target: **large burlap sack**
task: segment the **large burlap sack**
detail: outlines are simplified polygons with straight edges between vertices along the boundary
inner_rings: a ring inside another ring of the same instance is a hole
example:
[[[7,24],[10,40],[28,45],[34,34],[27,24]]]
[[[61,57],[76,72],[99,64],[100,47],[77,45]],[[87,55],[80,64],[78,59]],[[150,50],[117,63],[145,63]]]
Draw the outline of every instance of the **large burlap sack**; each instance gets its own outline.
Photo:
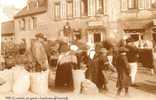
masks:
[[[48,81],[49,87],[54,87],[55,81],[55,77],[56,71],[52,71],[54,70],[52,69],[49,70]]]
[[[91,81],[87,79],[85,80],[81,83],[81,93],[87,95],[97,95],[99,91],[96,85]]]
[[[82,80],[83,82],[85,79],[85,75],[84,70],[72,70],[73,77],[74,89],[74,93],[80,93],[81,87]]]
[[[13,81],[14,81],[18,78],[19,74],[24,67],[25,66],[20,65],[16,65],[12,68],[13,74]]]
[[[49,71],[44,71],[40,72],[35,72],[31,73],[31,78],[30,76],[31,82],[31,91],[36,94],[40,95],[44,95],[47,94],[48,90],[48,77]]]
[[[1,82],[0,89],[0,93],[6,93],[11,92],[12,88],[13,80],[13,76],[12,78],[13,74],[11,69],[7,70],[8,69],[1,71],[0,72],[0,76]]]
[[[13,73],[14,80],[13,87],[13,93],[19,95],[25,95],[28,91],[30,87],[30,76],[29,72],[26,71],[23,66],[18,66],[14,68],[14,73],[13,71],[14,75]]]

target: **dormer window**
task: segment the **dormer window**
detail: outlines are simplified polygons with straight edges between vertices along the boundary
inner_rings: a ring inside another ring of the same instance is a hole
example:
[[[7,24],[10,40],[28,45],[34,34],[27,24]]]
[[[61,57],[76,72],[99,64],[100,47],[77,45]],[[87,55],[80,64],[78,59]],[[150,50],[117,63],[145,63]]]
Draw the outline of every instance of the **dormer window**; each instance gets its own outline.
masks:
[[[37,7],[39,7],[40,3],[40,0],[28,0],[27,4],[27,8],[28,10],[33,9]]]

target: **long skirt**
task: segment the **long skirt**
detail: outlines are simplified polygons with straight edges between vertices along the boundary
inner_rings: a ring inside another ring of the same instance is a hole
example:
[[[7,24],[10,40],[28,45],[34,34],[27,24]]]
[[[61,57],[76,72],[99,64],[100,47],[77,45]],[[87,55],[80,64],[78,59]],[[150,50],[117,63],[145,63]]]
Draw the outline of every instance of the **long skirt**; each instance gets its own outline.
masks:
[[[72,68],[72,64],[70,63],[63,63],[65,64],[58,65],[56,72],[55,83],[55,88],[58,88],[60,89],[63,88],[61,89],[68,88],[73,90],[73,83]]]

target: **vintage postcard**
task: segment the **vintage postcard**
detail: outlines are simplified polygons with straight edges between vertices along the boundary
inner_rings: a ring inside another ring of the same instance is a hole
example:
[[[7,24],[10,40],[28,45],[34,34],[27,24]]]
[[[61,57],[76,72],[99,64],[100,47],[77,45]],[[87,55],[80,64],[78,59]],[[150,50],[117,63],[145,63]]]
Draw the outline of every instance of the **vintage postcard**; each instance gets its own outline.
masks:
[[[156,0],[0,0],[0,60],[0,100],[156,100]]]

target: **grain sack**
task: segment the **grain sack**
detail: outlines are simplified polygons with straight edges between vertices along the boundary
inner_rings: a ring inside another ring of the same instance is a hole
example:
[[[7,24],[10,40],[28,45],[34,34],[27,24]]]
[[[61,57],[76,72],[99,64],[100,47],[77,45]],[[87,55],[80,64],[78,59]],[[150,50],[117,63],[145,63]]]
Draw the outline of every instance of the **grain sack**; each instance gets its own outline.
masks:
[[[41,72],[35,72],[31,73],[31,78],[30,76],[31,82],[31,90],[34,94],[35,93],[39,95],[42,95],[47,94],[48,90],[48,75],[49,71],[43,71]]]
[[[91,81],[87,79],[85,80],[81,83],[81,93],[87,95],[97,95],[99,91],[98,90],[97,86]]]
[[[55,83],[55,76],[56,72],[52,71],[54,70],[52,69],[49,70],[48,81],[49,87],[53,87]]]
[[[74,70],[72,71],[73,77],[74,89],[74,93],[80,93],[81,87],[82,80],[83,82],[85,79],[85,75],[84,70]]]
[[[22,69],[24,69],[24,66],[20,65],[16,65],[12,68],[13,74],[13,81],[17,80],[18,77],[20,72],[21,72]]]
[[[21,68],[17,68],[17,70],[15,70],[14,75],[13,74],[14,78],[13,89],[13,93],[19,95],[23,95],[27,93],[30,87],[30,76],[29,72],[27,72],[21,65]]]
[[[11,92],[12,88],[13,80],[13,76],[12,78],[13,74],[11,69],[8,70],[6,69],[2,71],[0,71],[0,74],[1,83],[0,88],[0,93],[6,93]]]

